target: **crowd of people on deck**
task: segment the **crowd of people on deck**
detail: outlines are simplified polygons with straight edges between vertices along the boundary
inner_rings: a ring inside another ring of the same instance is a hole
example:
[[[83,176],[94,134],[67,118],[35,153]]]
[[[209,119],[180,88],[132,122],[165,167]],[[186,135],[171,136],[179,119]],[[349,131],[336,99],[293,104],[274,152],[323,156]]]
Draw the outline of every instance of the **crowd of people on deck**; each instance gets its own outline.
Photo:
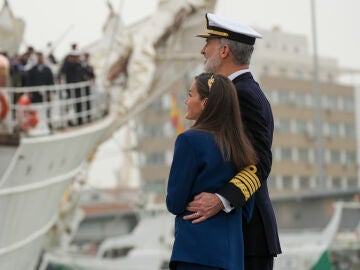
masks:
[[[95,75],[93,67],[90,63],[90,54],[86,52],[82,54],[78,49],[76,43],[72,43],[70,52],[69,52],[60,63],[58,61],[51,50],[50,48],[48,52],[36,51],[33,46],[28,46],[26,51],[23,53],[10,56],[4,51],[1,53],[8,58],[10,66],[10,74],[9,86],[14,87],[34,86],[43,85],[49,85],[57,83],[71,83],[95,79]],[[51,48],[50,42],[47,47]],[[34,101],[36,102],[36,97]]]
[[[90,63],[90,54],[87,52],[81,53],[78,49],[76,43],[71,44],[71,49],[67,55],[59,62],[54,55],[51,49],[51,45],[49,42],[47,52],[38,51],[32,46],[28,46],[26,52],[10,56],[4,51],[0,52],[4,56],[8,59],[9,65],[8,77],[6,85],[12,87],[26,87],[50,85],[66,83],[76,83],[90,80],[94,81],[96,77],[93,66]],[[45,93],[36,91],[31,91],[28,95],[30,103],[38,103],[46,101],[51,101],[51,95],[49,91]],[[67,90],[64,98],[68,99],[73,98],[79,98],[84,95],[89,96],[91,88],[87,87],[84,94],[80,88],[73,91]],[[14,93],[10,101],[14,104],[18,103],[23,93]],[[81,113],[84,109],[80,102],[74,104],[75,113]],[[90,101],[86,102],[85,110],[90,110]],[[82,117],[78,117],[78,124],[82,124]]]

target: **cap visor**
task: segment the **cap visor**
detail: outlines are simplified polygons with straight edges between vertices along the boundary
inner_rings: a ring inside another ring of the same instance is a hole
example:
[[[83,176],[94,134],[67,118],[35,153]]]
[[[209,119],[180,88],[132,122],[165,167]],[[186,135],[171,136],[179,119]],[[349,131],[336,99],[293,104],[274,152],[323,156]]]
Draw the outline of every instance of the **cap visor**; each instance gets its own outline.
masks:
[[[218,38],[223,36],[207,33],[204,33],[196,35],[196,37],[207,38],[212,38],[210,37]]]

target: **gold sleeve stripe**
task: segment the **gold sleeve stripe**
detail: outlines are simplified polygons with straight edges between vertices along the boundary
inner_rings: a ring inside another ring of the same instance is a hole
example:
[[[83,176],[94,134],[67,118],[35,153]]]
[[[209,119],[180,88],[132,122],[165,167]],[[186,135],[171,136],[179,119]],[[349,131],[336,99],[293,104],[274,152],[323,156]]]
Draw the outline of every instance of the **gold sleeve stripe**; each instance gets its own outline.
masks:
[[[241,190],[245,198],[245,202],[246,201],[250,198],[250,194],[247,187],[239,180],[235,178],[233,178],[230,182],[232,183]]]
[[[255,165],[250,165],[237,174],[230,182],[240,189],[244,195],[246,201],[249,199],[252,194],[254,194],[257,189],[261,187],[261,183],[257,175],[256,176],[257,169]]]
[[[246,188],[248,193],[249,193],[249,196],[254,193],[254,190],[249,183],[240,177],[239,176],[235,176],[233,179],[235,178],[237,180]]]
[[[251,192],[255,192],[255,191],[257,188],[256,180],[254,178],[251,174],[249,175],[246,174],[248,173],[244,170],[241,171],[241,172],[237,174],[237,177],[239,177],[243,179],[247,182],[247,184],[251,186],[253,191]]]
[[[255,188],[253,184],[252,185],[252,180],[246,177],[247,176],[242,174],[238,174],[234,177],[237,179],[241,181],[248,189],[251,194],[255,192],[256,189]]]
[[[251,177],[251,181],[253,182],[251,182],[255,187],[255,189],[258,189],[260,186],[260,184],[255,177],[246,171],[244,171],[244,175],[247,175],[250,179]]]
[[[261,185],[261,183],[257,175],[256,176],[257,169],[255,165],[251,165],[247,167],[246,166],[245,171],[254,176],[255,181],[257,182],[259,188]]]

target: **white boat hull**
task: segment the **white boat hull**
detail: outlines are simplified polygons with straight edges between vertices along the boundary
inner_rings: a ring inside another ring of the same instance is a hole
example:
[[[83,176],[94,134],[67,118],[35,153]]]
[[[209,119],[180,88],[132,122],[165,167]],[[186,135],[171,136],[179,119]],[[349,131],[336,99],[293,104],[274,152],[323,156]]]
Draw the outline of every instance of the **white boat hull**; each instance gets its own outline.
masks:
[[[69,185],[78,175],[90,152],[94,150],[104,132],[112,123],[112,117],[108,117],[90,125],[54,135],[48,136],[21,139],[15,152],[3,150],[0,146],[1,153],[12,153],[12,157],[7,168],[4,172],[0,181],[0,269],[10,269],[15,270],[34,269],[42,249],[45,235],[57,220],[60,207],[60,201]]]

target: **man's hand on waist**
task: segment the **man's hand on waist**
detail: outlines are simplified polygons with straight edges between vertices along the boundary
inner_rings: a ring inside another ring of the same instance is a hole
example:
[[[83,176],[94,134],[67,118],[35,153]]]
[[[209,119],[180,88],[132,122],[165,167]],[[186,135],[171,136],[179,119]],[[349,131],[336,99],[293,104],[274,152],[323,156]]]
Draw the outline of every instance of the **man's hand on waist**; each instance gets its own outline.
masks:
[[[216,194],[203,192],[194,197],[194,200],[189,203],[186,209],[187,210],[195,213],[182,217],[186,220],[192,220],[193,224],[202,222],[203,221],[215,215],[221,211],[224,207],[221,200],[220,199]]]

